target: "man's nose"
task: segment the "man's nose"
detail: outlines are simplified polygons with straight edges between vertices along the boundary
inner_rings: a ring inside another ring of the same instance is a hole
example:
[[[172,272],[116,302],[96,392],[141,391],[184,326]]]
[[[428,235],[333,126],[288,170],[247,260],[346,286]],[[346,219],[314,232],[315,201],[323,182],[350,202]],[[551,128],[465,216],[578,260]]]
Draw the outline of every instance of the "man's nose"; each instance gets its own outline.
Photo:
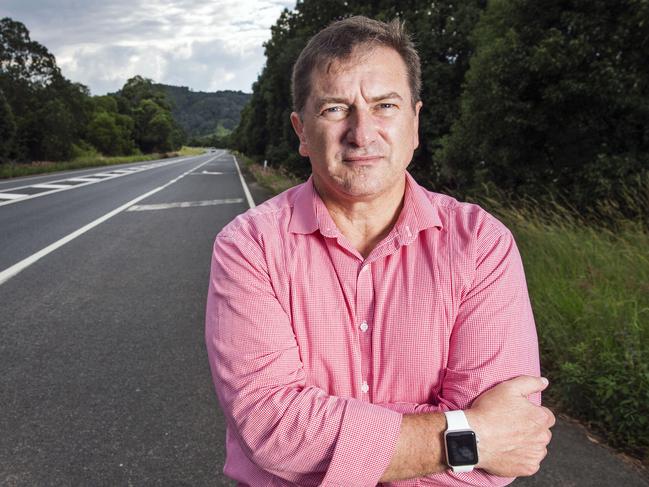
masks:
[[[350,115],[348,119],[349,124],[346,136],[347,142],[359,147],[363,147],[368,145],[373,142],[376,136],[376,132],[375,121],[371,114],[368,110],[356,109]]]

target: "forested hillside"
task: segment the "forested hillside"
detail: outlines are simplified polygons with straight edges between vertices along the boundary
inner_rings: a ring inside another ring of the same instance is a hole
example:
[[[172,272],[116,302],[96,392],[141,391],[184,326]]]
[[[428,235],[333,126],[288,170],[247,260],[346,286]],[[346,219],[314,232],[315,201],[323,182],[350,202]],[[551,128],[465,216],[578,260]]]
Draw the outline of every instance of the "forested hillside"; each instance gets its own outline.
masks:
[[[173,116],[189,137],[211,135],[217,133],[219,127],[231,132],[239,123],[241,110],[250,98],[250,94],[230,90],[211,92],[192,91],[187,87],[179,87],[162,84],[155,84],[166,93],[171,103]]]
[[[464,195],[490,185],[522,197],[561,198],[586,213],[609,201],[633,214],[641,206],[625,204],[629,193],[641,194],[649,173],[649,64],[645,61],[649,46],[649,2],[636,0],[607,1],[463,0],[455,2],[408,1],[300,0],[293,11],[285,10],[272,28],[272,38],[265,44],[266,66],[253,87],[252,97],[242,114],[242,120],[231,140],[240,151],[303,176],[310,167],[297,153],[297,140],[289,123],[291,66],[310,37],[333,20],[360,13],[381,20],[402,19],[415,41],[422,59],[423,103],[420,126],[420,145],[410,169],[421,182],[433,188],[445,187]]]

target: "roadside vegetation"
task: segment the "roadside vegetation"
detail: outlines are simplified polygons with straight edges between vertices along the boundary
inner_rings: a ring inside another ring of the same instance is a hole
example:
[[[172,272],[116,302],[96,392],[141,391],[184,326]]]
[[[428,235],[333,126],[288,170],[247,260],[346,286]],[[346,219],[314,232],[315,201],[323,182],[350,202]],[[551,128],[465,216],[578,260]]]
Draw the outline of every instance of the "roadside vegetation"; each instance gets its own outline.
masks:
[[[503,203],[506,199],[501,196],[494,198],[478,197],[478,202],[500,218],[514,232],[523,260],[540,342],[542,367],[552,383],[545,396],[559,409],[586,423],[611,445],[649,462],[649,433],[649,234],[643,222],[626,218],[613,204],[606,209],[610,220],[597,222],[585,219],[577,212],[559,204],[541,206],[531,200],[525,202],[517,201],[515,206]],[[647,193],[636,195],[635,204],[647,206]]]
[[[241,164],[244,170],[251,174],[259,184],[275,195],[280,193],[291,187],[303,182],[303,179],[289,173],[285,169],[268,167],[264,168],[263,164],[255,163],[250,157],[235,151],[236,157]]]

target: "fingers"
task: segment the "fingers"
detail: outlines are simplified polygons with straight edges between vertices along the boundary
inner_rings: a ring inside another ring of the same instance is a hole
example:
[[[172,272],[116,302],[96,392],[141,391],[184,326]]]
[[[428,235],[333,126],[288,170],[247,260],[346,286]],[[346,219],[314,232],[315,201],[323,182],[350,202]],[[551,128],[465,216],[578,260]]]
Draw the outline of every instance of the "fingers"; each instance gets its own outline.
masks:
[[[546,407],[541,406],[541,409],[546,413],[547,417],[547,426],[548,428],[552,428],[556,423],[556,418],[552,411]]]

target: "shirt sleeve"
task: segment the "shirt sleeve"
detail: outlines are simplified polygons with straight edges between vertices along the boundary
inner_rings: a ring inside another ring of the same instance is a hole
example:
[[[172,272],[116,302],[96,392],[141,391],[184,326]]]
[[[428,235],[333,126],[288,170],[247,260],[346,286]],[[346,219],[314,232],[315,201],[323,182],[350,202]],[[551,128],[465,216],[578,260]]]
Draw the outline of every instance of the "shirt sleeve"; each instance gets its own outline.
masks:
[[[500,383],[521,375],[540,376],[538,341],[521,258],[512,235],[503,225],[488,215],[477,229],[471,260],[474,267],[472,278],[463,289],[457,315],[450,338],[448,362],[439,399],[439,405],[446,410],[467,409],[476,397]],[[470,486],[502,486],[511,483],[513,479],[491,475],[480,469],[467,473],[454,473],[450,471],[428,476],[421,485]],[[538,405],[541,401],[541,394],[530,395],[529,400]]]
[[[355,487],[375,486],[389,463],[396,447],[402,417],[400,413],[358,400],[327,395],[319,388],[305,386],[305,374],[290,319],[274,293],[261,247],[252,237],[222,233],[217,237],[214,247],[206,315],[206,345],[216,392],[227,421],[247,458],[263,470],[296,484]]]
[[[382,405],[403,414],[413,414],[463,409],[467,409],[477,396],[499,383],[521,375],[540,376],[539,354],[536,330],[528,295],[522,262],[511,232],[490,216],[478,227],[470,265],[474,268],[457,274],[473,276],[464,287],[463,294],[450,338],[448,362],[437,404],[416,404],[400,403]],[[510,484],[514,479],[494,476],[480,469],[467,473],[454,473],[450,470],[418,479],[419,486],[502,486]],[[395,487],[404,487],[412,485],[411,480],[389,484]],[[541,396],[539,392],[528,397],[533,403],[540,404]]]

